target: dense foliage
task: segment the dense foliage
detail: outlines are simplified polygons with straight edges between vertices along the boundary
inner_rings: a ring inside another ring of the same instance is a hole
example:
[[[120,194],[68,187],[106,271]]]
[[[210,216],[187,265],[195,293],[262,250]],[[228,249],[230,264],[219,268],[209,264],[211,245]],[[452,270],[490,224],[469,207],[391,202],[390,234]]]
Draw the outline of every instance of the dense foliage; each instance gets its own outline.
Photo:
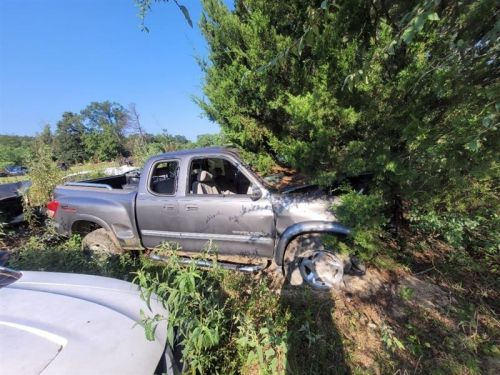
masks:
[[[374,173],[373,194],[384,200],[386,216],[398,227],[409,220],[417,229],[441,236],[455,246],[497,253],[499,240],[498,193],[500,138],[498,132],[499,91],[498,80],[498,40],[500,29],[498,21],[498,3],[493,0],[465,1],[366,1],[362,0],[273,2],[257,0],[236,1],[234,11],[218,0],[203,0],[204,15],[200,24],[209,46],[209,58],[202,66],[206,73],[204,88],[206,99],[200,103],[210,118],[218,122],[229,139],[246,149],[299,169],[321,183],[328,184],[337,178],[368,172]]]
[[[0,168],[11,165],[22,165],[26,160],[28,156],[28,151],[33,142],[33,137],[25,137],[10,135],[0,135]]]

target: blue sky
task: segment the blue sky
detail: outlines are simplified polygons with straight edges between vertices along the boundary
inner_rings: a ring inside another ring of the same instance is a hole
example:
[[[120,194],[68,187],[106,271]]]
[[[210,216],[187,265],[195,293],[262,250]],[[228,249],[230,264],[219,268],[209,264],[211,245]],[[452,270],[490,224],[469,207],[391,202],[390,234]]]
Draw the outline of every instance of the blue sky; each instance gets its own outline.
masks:
[[[92,101],[115,101],[125,106],[135,102],[143,125],[148,132],[157,133],[166,128],[170,134],[181,134],[193,140],[197,134],[218,132],[218,126],[202,117],[202,112],[190,97],[202,94],[202,73],[195,60],[195,56],[206,56],[206,44],[197,25],[201,14],[201,4],[195,0],[179,1],[188,7],[195,26],[191,29],[174,3],[155,3],[146,20],[150,33],[141,32],[138,11],[133,0],[0,0],[0,133],[7,134],[32,135],[41,130],[44,124],[49,123],[53,129],[64,111],[78,112]]]

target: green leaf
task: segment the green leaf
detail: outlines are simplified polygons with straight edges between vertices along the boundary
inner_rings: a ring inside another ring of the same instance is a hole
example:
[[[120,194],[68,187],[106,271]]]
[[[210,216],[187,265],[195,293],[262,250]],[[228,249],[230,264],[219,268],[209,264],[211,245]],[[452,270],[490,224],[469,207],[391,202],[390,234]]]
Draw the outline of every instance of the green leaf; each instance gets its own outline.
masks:
[[[434,13],[431,13],[427,15],[427,19],[431,21],[439,21],[440,19],[437,13],[436,12],[432,12]]]
[[[302,54],[304,43],[304,37],[301,37],[298,44],[297,51],[299,58]]]
[[[172,324],[168,324],[167,333],[167,339],[168,343],[172,348],[174,345],[174,327]]]
[[[466,144],[465,147],[468,150],[474,153],[478,151],[480,149],[481,145],[480,141],[476,139]]]
[[[408,44],[411,43],[414,37],[414,28],[411,26],[404,31],[402,36],[401,39],[402,39],[404,43]]]
[[[395,172],[396,168],[396,163],[392,161],[391,161],[385,165],[385,170],[391,172]]]
[[[193,27],[193,25],[188,9],[183,5],[179,5],[179,8],[183,14],[190,27]]]
[[[266,358],[268,359],[275,355],[275,350],[272,348],[270,348],[266,350],[265,353]]]
[[[303,38],[306,46],[312,46],[314,42],[315,38],[315,34],[309,29],[303,36],[301,39]]]
[[[403,344],[398,338],[394,337],[393,336],[393,340],[396,345],[400,350],[404,350],[405,348]]]
[[[248,338],[247,336],[243,336],[241,337],[236,340],[237,344],[243,347],[246,347],[248,343]]]
[[[265,327],[263,328],[261,328],[259,332],[264,335],[264,334],[268,334],[269,333],[269,329]]]
[[[395,51],[395,47],[397,46],[397,41],[394,40],[392,41],[391,42],[387,48],[387,51],[389,55],[394,55]]]
[[[492,128],[494,124],[495,115],[491,114],[492,115],[485,116],[482,120],[482,125],[487,128]]]

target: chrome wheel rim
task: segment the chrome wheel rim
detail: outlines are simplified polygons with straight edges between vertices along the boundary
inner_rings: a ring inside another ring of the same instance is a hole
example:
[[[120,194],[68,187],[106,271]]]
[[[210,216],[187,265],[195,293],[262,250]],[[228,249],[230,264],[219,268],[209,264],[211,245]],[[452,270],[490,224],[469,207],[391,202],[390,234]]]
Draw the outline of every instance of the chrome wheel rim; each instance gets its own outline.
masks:
[[[299,268],[303,280],[313,288],[318,289],[326,290],[334,287],[340,285],[343,277],[344,264],[340,259],[333,254],[325,251],[315,251],[308,256],[303,257],[300,261]]]

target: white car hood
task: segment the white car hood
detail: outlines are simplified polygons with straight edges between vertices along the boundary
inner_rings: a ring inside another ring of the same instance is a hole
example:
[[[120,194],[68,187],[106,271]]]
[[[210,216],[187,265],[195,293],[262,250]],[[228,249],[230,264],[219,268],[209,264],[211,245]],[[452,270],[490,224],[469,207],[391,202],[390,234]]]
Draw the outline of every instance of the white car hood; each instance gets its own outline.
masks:
[[[38,272],[23,272],[22,278],[9,286],[0,289],[0,366],[3,374],[152,374],[162,356],[166,343],[166,327],[164,322],[156,329],[156,341],[146,341],[143,327],[138,324],[141,309],[151,315],[158,313],[166,317],[166,312],[157,301],[153,300],[151,304],[153,312],[149,311],[144,301],[141,300],[138,287],[130,283],[114,279],[87,275]]]

